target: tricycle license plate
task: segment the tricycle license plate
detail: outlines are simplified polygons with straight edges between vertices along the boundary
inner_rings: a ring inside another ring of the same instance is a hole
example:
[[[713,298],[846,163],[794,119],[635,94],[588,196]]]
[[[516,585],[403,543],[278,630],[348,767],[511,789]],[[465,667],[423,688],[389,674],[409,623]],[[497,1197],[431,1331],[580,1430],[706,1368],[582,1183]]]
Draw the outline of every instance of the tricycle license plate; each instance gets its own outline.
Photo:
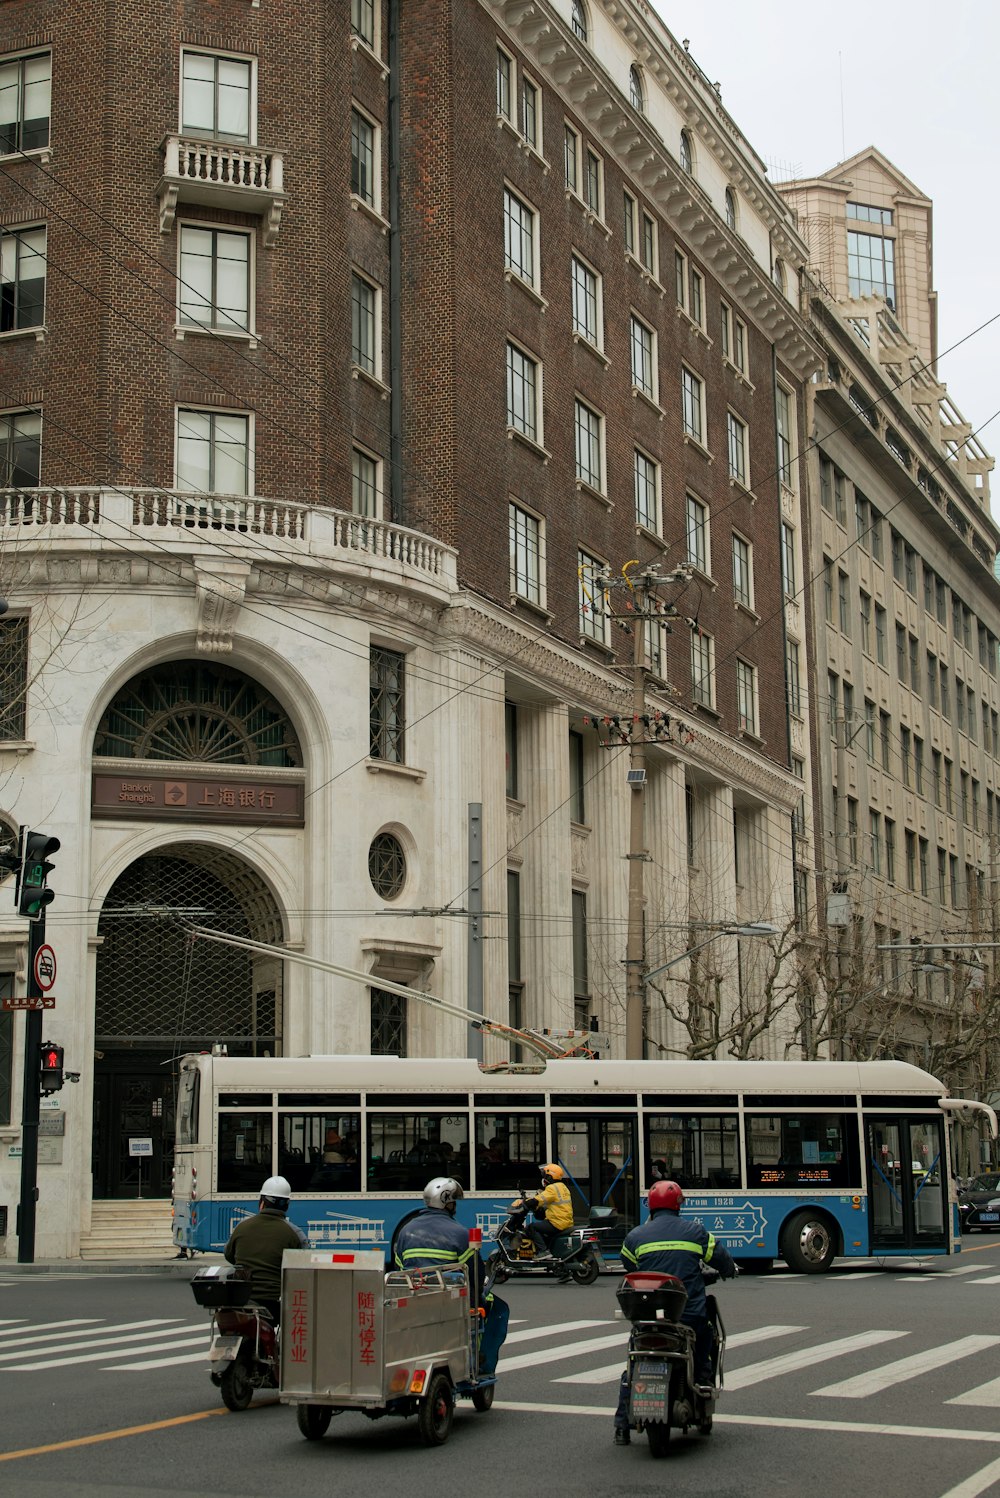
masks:
[[[243,1339],[239,1335],[217,1337],[213,1342],[209,1352],[209,1360],[232,1360],[236,1358]]]
[[[670,1372],[669,1365],[661,1363],[633,1363],[629,1407],[630,1416],[633,1421],[662,1419],[669,1411],[669,1396]]]

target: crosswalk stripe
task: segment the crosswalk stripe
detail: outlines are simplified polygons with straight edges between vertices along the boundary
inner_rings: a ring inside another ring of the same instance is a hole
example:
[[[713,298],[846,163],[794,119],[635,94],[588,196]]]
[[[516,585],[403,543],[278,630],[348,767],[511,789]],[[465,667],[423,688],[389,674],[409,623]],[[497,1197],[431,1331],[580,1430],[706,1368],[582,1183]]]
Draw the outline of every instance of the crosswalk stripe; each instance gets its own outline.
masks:
[[[726,1388],[731,1391],[752,1386],[765,1380],[810,1368],[818,1363],[909,1335],[907,1332],[874,1330],[822,1344],[726,1372]]]
[[[501,1364],[504,1374],[520,1369],[568,1359],[578,1355],[600,1351],[615,1346],[624,1349],[628,1334],[620,1329],[607,1336],[577,1342],[555,1348],[545,1349],[523,1354],[507,1359],[501,1353]],[[558,1333],[558,1327],[549,1328],[550,1332]]]
[[[156,1331],[135,1332],[124,1335],[109,1335],[84,1344],[70,1344],[63,1347],[48,1347],[38,1350],[46,1354],[65,1352],[77,1354],[81,1345],[93,1349],[98,1348],[102,1350],[88,1352],[84,1354],[55,1359],[47,1356],[44,1360],[16,1363],[14,1359],[31,1357],[32,1347],[22,1348],[18,1353],[2,1355],[0,1361],[9,1365],[4,1371],[22,1371],[72,1365],[73,1363],[99,1360],[115,1355],[115,1349],[122,1344],[140,1341],[147,1341],[159,1337],[175,1339],[192,1331],[190,1325],[171,1328],[161,1328]]]
[[[561,1336],[572,1331],[590,1329],[608,1324],[608,1318],[602,1318],[597,1320],[584,1320],[566,1323],[555,1326],[550,1325],[530,1327],[520,1331],[516,1331],[508,1334],[505,1341],[505,1345],[557,1335]]]
[[[967,1281],[966,1283],[973,1286],[984,1285],[993,1285],[1000,1284],[1000,1275],[990,1275],[978,1278],[974,1280]]]
[[[200,1345],[200,1351],[187,1352],[180,1355],[159,1357],[140,1361],[113,1364],[103,1370],[108,1372],[146,1370],[195,1362],[207,1362],[207,1342],[204,1337],[199,1339],[186,1339],[174,1342],[169,1350],[173,1352],[175,1348]]]
[[[977,1352],[1000,1345],[1000,1336],[984,1335],[971,1335],[882,1366],[867,1373],[812,1391],[812,1395],[839,1398],[860,1398],[883,1391],[887,1388],[972,1355]]]
[[[103,1324],[86,1327],[80,1330],[37,1334],[23,1334],[0,1343],[0,1364],[24,1355],[29,1348],[37,1346],[44,1352],[68,1351],[80,1346],[97,1345],[96,1338],[116,1338],[119,1334],[153,1327],[164,1329],[175,1325],[180,1318],[160,1318],[116,1325]],[[77,1340],[84,1337],[90,1339],[83,1344]],[[5,1350],[17,1347],[17,1352]]]
[[[91,1329],[102,1322],[102,1318],[79,1318],[70,1320],[47,1322],[33,1328],[25,1321],[0,1332],[0,1347],[13,1345],[27,1333],[39,1339],[46,1337],[51,1340],[67,1335],[87,1335]],[[87,1328],[86,1332],[71,1332],[56,1330],[60,1328],[75,1328]]]
[[[616,1381],[620,1376],[624,1362],[624,1342],[622,1357],[614,1364],[558,1378],[552,1381],[560,1384],[595,1385]],[[750,1332],[735,1333],[727,1338],[727,1351],[731,1348],[772,1339],[778,1337],[807,1330],[805,1326],[775,1325],[762,1327]]]
[[[950,1405],[962,1405],[985,1408],[1000,1408],[1000,1377],[989,1381],[974,1388],[961,1395],[951,1398],[944,1402]]]

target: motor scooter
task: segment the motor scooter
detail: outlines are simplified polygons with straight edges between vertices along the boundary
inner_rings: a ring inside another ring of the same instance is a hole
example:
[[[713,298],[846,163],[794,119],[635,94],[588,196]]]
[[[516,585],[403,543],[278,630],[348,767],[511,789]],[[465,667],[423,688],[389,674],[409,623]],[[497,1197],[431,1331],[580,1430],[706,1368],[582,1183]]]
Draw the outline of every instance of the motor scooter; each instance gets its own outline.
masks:
[[[723,1380],[725,1330],[714,1295],[707,1296],[707,1317],[712,1336],[712,1384],[696,1385],[694,1374],[695,1330],[681,1320],[688,1297],[683,1281],[673,1276],[649,1271],[627,1273],[616,1294],[624,1316],[631,1322],[626,1373],[629,1427],[646,1434],[651,1456],[661,1457],[667,1454],[671,1427],[686,1433],[692,1424],[705,1437],[712,1432],[713,1414]],[[713,1269],[703,1269],[706,1283],[715,1283],[719,1277]]]
[[[493,1233],[496,1245],[486,1260],[487,1283],[501,1284],[516,1275],[538,1276],[551,1275],[561,1279],[571,1278],[577,1284],[590,1285],[599,1277],[601,1262],[597,1249],[597,1232],[587,1229],[566,1231],[554,1240],[551,1253],[542,1252],[523,1227],[530,1210],[531,1193],[519,1187],[520,1198],[509,1207],[507,1219]]]
[[[249,1406],[256,1388],[279,1388],[279,1358],[277,1329],[269,1311],[252,1300],[249,1277],[244,1270],[227,1264],[202,1268],[193,1277],[191,1285],[196,1303],[211,1310],[211,1338],[208,1356],[211,1379],[220,1389],[224,1404],[233,1412],[245,1410]]]

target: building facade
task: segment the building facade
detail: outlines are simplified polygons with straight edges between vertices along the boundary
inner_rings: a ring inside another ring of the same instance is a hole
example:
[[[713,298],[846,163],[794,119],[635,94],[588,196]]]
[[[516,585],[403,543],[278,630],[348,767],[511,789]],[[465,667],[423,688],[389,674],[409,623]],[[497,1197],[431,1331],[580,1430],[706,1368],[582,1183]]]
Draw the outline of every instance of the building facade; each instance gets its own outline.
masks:
[[[63,1133],[47,1138],[39,1167],[38,1256],[75,1256],[100,1198],[169,1193],[173,1056],[220,1043],[232,1052],[464,1054],[476,1041],[465,1023],[378,987],[392,979],[530,1026],[597,1018],[621,1053],[629,938],[652,970],[718,932],[692,977],[683,961],[647,1000],[646,1043],[652,1053],[692,1051],[690,992],[707,982],[720,994],[718,1052],[778,1056],[796,1035],[791,1012],[758,1026],[771,947],[725,934],[735,923],[793,924],[793,822],[807,750],[803,718],[786,712],[786,638],[806,644],[804,615],[781,583],[784,568],[805,566],[799,504],[805,385],[821,357],[799,303],[805,242],[716,90],[641,0],[310,0],[289,10],[261,0],[63,6],[31,0],[0,15],[0,229],[3,239],[0,573],[4,595],[3,820],[60,837],[47,931],[58,957],[57,1003],[45,1025],[82,1081],[58,1095]],[[0,1013],[0,1200],[13,1253],[23,1019]],[[190,938],[195,924],[325,958],[368,975],[364,985]],[[22,993],[28,936],[11,898],[0,920],[0,969],[9,992]],[[631,847],[628,766],[637,734],[645,742],[644,847]],[[642,932],[628,912],[629,853],[644,864]],[[141,1184],[128,1141],[155,1139]]]

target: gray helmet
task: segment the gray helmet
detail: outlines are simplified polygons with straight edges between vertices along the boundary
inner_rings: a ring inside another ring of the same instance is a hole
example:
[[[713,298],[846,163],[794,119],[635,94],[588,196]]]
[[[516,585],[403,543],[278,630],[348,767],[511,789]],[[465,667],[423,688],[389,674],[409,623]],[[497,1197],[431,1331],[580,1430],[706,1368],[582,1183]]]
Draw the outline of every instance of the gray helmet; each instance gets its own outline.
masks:
[[[291,1187],[286,1178],[279,1176],[271,1176],[265,1180],[260,1190],[260,1196],[270,1207],[286,1212],[292,1192]]]
[[[452,1177],[436,1177],[427,1183],[422,1194],[426,1207],[442,1210],[454,1215],[458,1201],[464,1194],[461,1184]]]

